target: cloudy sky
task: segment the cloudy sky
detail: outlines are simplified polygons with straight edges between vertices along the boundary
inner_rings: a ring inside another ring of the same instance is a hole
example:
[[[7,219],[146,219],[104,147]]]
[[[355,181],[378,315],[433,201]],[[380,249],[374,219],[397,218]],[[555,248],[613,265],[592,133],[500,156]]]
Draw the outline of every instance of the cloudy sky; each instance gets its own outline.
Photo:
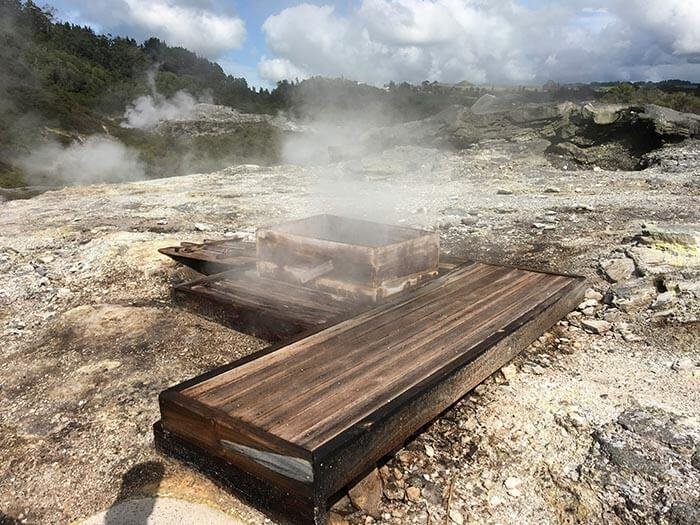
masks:
[[[250,84],[271,86],[282,78],[302,78],[313,75],[340,76],[380,85],[390,81],[429,81],[525,84],[540,84],[550,79],[565,82],[600,80],[657,80],[676,77],[700,82],[700,0],[334,0],[301,2],[288,0],[49,0],[59,19],[90,25],[100,32],[131,36],[141,41],[152,34],[174,45],[181,45],[220,63],[229,74],[246,77]]]

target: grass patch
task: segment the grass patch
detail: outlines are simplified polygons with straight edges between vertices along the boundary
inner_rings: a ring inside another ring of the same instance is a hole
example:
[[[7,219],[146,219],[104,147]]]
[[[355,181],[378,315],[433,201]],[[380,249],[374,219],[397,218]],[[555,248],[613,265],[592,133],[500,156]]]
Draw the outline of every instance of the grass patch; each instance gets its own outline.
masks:
[[[0,168],[0,187],[5,188],[16,188],[23,187],[27,185],[22,172],[14,168],[10,168],[4,169]]]

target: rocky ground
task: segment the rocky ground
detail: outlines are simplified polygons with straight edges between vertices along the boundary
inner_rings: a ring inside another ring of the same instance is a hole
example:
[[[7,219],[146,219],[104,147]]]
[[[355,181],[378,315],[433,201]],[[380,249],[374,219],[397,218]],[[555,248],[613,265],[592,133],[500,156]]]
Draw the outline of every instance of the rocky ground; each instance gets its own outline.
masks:
[[[286,132],[300,132],[305,129],[296,123],[281,116],[272,116],[264,114],[257,114],[243,113],[231,107],[205,103],[197,103],[186,114],[161,121],[156,127],[156,131],[162,134],[178,136],[189,136],[208,135],[219,136],[239,129],[241,126],[264,123]]]
[[[160,455],[153,448],[151,426],[158,418],[157,394],[161,389],[262,347],[266,343],[232,331],[170,305],[169,286],[193,275],[157,253],[158,248],[182,241],[252,235],[258,225],[329,211],[440,230],[444,251],[481,260],[584,274],[591,284],[584,303],[516,359],[422,431],[335,505],[334,523],[698,523],[700,519],[700,207],[700,141],[690,139],[653,152],[648,170],[611,172],[598,166],[574,171],[564,161],[554,168],[542,134],[523,130],[508,138],[483,141],[456,152],[406,145],[324,166],[235,166],[219,172],[125,184],[70,188],[0,205],[0,520],[47,524],[79,521],[123,499],[158,494],[209,504],[249,524],[270,520],[179,462]]]

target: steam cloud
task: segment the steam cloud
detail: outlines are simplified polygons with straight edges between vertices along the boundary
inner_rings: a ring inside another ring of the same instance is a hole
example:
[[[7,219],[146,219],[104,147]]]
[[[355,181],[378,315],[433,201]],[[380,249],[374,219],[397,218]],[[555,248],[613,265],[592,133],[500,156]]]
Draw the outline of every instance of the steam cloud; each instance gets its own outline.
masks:
[[[145,177],[145,168],[136,151],[130,149],[120,142],[108,136],[93,135],[82,142],[76,141],[66,147],[54,141],[41,146],[25,157],[18,159],[18,163],[32,183],[40,183],[42,179],[69,184],[84,184],[110,182],[121,182],[141,179]]]
[[[183,90],[178,91],[173,97],[167,98],[158,92],[155,83],[155,76],[157,72],[157,68],[150,70],[148,74],[148,84],[151,90],[151,94],[136,98],[127,108],[124,114],[125,122],[121,125],[128,128],[153,129],[162,121],[177,120],[187,120],[194,116],[195,107],[200,101],[189,93]]]
[[[198,102],[193,96],[184,91],[179,91],[172,98],[168,99],[159,94],[148,95],[139,97],[126,109],[124,116],[126,120],[122,125],[127,128],[152,129],[156,127],[160,122],[170,120],[180,120],[192,118],[194,114],[194,110]]]
[[[309,214],[327,213],[388,223],[415,223],[420,218],[407,212],[419,206],[410,204],[418,198],[411,188],[396,180],[400,173],[416,170],[409,167],[414,160],[406,158],[405,151],[410,151],[409,156],[422,160],[423,150],[412,146],[403,150],[380,144],[372,138],[386,128],[388,133],[396,131],[385,127],[395,125],[399,128],[406,117],[382,102],[367,103],[361,108],[344,108],[342,102],[342,87],[339,87],[338,101],[319,100],[313,88],[308,91],[303,83],[297,94],[299,98],[297,102],[303,109],[304,118],[302,122],[305,132],[287,135],[282,145],[282,162],[294,165],[313,166],[324,173],[307,188],[307,209]]]

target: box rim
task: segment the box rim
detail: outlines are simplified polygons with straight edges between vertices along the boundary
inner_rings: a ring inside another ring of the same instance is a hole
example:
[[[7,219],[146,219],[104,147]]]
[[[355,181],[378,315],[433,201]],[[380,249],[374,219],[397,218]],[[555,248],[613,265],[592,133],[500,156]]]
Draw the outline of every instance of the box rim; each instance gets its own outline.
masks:
[[[256,240],[260,231],[265,231],[279,234],[281,233],[289,237],[296,239],[309,239],[329,243],[340,246],[361,247],[375,252],[376,251],[405,243],[417,239],[433,236],[437,236],[439,243],[439,234],[436,232],[422,229],[379,222],[353,217],[349,217],[326,213],[320,214],[270,225],[266,225],[259,227],[256,231]],[[413,237],[395,242],[373,246],[361,243],[352,243],[344,242],[305,235],[294,232],[281,231],[274,228],[287,224],[315,219],[321,217],[332,217],[340,219],[368,223],[399,230],[415,232],[418,234]]]

